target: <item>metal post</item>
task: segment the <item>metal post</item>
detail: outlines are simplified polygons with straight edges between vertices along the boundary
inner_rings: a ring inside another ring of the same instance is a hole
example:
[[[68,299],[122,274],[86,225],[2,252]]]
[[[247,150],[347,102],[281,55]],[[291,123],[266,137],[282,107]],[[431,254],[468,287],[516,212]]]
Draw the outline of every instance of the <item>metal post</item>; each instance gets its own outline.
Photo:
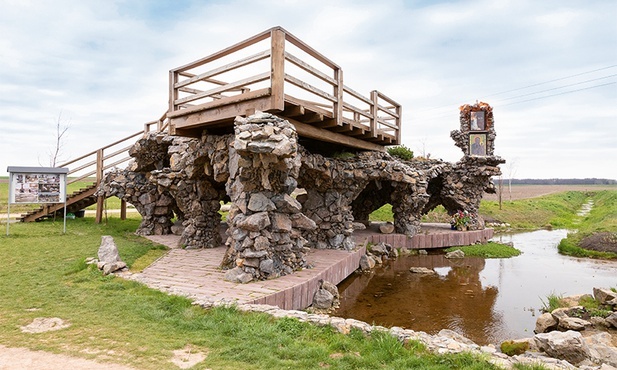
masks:
[[[7,226],[6,235],[9,236],[10,214],[10,208],[11,202],[12,190],[13,174],[9,173],[8,195],[7,212],[7,218],[6,223],[7,221]]]

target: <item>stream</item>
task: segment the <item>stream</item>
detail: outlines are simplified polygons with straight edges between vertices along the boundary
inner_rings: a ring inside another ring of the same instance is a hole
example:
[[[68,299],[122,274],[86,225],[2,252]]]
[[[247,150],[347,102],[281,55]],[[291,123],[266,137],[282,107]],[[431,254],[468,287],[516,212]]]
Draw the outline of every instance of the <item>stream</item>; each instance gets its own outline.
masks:
[[[401,327],[434,334],[445,328],[453,330],[481,345],[532,336],[536,319],[549,294],[561,295],[592,294],[593,287],[617,287],[617,263],[613,262],[569,257],[558,254],[557,245],[567,234],[566,230],[539,230],[532,232],[497,235],[492,240],[503,243],[513,242],[515,247],[523,252],[520,256],[507,259],[486,259],[471,257],[460,259],[446,259],[442,251],[433,252],[428,255],[401,256],[396,260],[388,261],[368,274],[353,274],[340,284],[341,304],[335,315],[340,317],[353,318],[377,325]],[[432,268],[438,275],[411,274],[408,269],[413,266]]]

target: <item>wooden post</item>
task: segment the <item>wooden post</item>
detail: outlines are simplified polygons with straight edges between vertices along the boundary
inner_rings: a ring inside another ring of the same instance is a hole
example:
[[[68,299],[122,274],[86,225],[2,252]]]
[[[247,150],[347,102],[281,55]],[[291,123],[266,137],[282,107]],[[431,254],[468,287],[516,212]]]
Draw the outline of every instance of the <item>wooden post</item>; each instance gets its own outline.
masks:
[[[126,218],[126,210],[127,202],[123,199],[121,199],[121,203],[120,218],[121,220],[125,220]]]
[[[402,136],[401,132],[402,132],[401,128],[402,122],[402,107],[401,105],[397,105],[395,110],[398,117],[395,121],[396,121],[397,130],[396,133],[396,144],[399,145],[401,144]]]
[[[378,114],[379,111],[378,106],[378,93],[376,90],[372,90],[370,94],[371,104],[370,111],[372,118],[371,116],[370,123],[370,133],[371,137],[375,138],[377,137],[377,133],[378,125],[377,126]]]
[[[170,70],[169,75],[169,105],[168,112],[171,113],[175,112],[175,102],[178,98],[178,91],[175,87],[175,83],[177,82],[179,74],[175,70]],[[175,125],[172,125],[173,120],[170,120],[170,126],[168,130],[170,135],[175,135],[176,131],[175,130]]]
[[[334,78],[338,84],[334,88],[334,95],[336,98],[336,102],[333,103],[333,113],[334,119],[337,125],[338,126],[342,126],[343,122],[343,94],[344,90],[343,79],[343,70],[337,67],[334,71]]]
[[[96,167],[96,187],[100,186],[102,180],[103,174],[104,163],[103,154],[103,149],[97,150]],[[102,219],[104,200],[104,196],[98,196],[97,201],[96,213],[95,222],[97,223],[101,223]]]
[[[284,91],[285,73],[284,69],[285,59],[285,33],[280,29],[274,29],[271,33],[271,77],[270,75],[271,82],[272,108],[280,111],[284,110]]]

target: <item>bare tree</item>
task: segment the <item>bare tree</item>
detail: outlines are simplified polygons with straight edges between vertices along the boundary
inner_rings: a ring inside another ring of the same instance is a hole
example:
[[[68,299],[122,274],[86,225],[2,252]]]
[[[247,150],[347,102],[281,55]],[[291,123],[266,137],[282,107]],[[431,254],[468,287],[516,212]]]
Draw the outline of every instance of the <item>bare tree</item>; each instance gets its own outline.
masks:
[[[57,119],[55,123],[55,144],[53,148],[49,152],[49,161],[50,167],[54,167],[61,161],[61,157],[63,153],[64,141],[65,136],[67,132],[70,127],[70,120],[68,121],[63,120],[62,116],[62,112],[60,112]]]
[[[512,180],[516,173],[517,169],[517,161],[518,157],[508,161],[506,165],[508,173],[508,183],[509,197],[511,203],[512,201]]]
[[[421,144],[420,155],[421,157],[426,158],[430,158],[430,153],[427,153],[426,148],[426,143],[427,139],[426,137],[424,138],[419,140],[420,144]]]

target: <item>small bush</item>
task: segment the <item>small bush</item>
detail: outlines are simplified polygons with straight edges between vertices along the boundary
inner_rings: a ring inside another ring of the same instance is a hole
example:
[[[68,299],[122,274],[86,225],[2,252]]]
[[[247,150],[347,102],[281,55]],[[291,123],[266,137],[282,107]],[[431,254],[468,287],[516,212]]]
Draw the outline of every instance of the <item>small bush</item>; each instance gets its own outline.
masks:
[[[526,342],[522,342],[506,341],[501,344],[500,348],[502,352],[503,353],[509,356],[520,355],[522,354],[529,349],[529,344]]]
[[[387,152],[392,156],[394,156],[399,158],[403,160],[409,160],[413,159],[414,156],[413,151],[404,145],[398,145],[400,146],[388,147]]]

